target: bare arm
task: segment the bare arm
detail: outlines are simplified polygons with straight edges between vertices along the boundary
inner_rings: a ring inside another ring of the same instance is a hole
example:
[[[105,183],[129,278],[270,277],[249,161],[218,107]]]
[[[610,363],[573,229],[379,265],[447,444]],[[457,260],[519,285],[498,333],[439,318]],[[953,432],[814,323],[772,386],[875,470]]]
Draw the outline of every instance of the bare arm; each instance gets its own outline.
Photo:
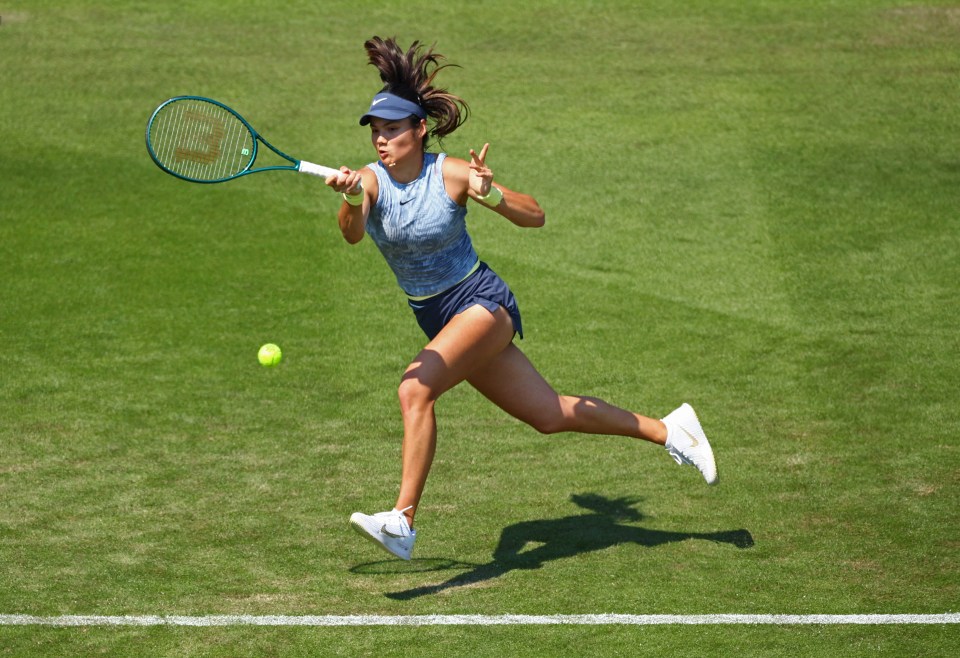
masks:
[[[353,197],[354,203],[359,202],[356,206],[346,200],[342,201],[337,217],[339,226],[345,240],[351,244],[356,244],[364,237],[366,221],[369,211],[372,195],[376,193],[376,177],[370,171],[365,168],[358,171],[353,171],[346,167],[341,167],[341,175],[328,177],[325,183],[337,192]]]
[[[471,148],[471,162],[455,159],[451,163],[451,183],[455,186],[452,190],[448,187],[452,197],[463,203],[468,197],[493,210],[516,225],[523,227],[542,227],[545,222],[545,214],[534,197],[510,189],[499,183],[493,184],[494,173],[484,164],[489,144],[485,144],[479,155]]]

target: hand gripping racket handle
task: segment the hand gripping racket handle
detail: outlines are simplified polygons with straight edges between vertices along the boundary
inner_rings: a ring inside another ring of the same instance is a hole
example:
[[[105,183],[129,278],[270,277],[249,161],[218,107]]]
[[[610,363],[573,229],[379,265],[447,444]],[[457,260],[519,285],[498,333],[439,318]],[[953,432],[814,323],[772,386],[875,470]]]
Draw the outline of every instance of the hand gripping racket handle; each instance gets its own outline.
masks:
[[[297,166],[299,172],[310,174],[325,178],[332,176],[338,176],[343,173],[339,170],[300,160]]]

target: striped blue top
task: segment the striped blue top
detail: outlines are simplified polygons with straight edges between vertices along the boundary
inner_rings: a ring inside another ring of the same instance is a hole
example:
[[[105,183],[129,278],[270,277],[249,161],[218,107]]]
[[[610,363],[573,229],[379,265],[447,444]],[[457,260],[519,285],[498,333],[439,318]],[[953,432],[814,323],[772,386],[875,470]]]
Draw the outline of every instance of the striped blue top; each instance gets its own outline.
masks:
[[[461,281],[477,263],[478,258],[466,229],[466,208],[458,205],[445,191],[441,166],[447,154],[425,153],[423,168],[418,178],[407,184],[399,184],[391,178],[385,166],[379,161],[368,166],[378,177],[379,193],[377,203],[371,208],[365,229],[381,252],[395,275],[399,285],[409,296],[420,297],[440,293]]]

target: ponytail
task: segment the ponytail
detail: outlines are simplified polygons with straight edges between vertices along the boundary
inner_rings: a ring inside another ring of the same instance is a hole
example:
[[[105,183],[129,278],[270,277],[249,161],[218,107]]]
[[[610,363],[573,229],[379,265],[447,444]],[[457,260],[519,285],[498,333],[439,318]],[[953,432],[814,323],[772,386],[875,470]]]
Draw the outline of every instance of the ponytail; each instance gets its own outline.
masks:
[[[380,91],[390,93],[415,103],[423,109],[434,124],[428,130],[428,135],[435,137],[440,141],[463,124],[469,116],[469,106],[461,98],[433,85],[435,77],[441,70],[454,65],[440,63],[446,58],[431,47],[423,51],[423,45],[415,40],[406,52],[402,51],[394,38],[383,39],[374,36],[364,44],[371,65],[377,68],[384,86]],[[425,136],[424,147],[428,144]]]

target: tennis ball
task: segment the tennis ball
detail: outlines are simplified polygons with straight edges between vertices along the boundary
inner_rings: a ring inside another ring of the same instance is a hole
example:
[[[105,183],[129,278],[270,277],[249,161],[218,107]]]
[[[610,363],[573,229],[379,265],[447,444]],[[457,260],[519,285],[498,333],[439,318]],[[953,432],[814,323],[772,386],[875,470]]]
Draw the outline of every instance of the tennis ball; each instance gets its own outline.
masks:
[[[281,349],[277,345],[270,343],[263,345],[259,350],[258,355],[258,359],[261,364],[266,367],[271,367],[280,363],[282,356]]]

